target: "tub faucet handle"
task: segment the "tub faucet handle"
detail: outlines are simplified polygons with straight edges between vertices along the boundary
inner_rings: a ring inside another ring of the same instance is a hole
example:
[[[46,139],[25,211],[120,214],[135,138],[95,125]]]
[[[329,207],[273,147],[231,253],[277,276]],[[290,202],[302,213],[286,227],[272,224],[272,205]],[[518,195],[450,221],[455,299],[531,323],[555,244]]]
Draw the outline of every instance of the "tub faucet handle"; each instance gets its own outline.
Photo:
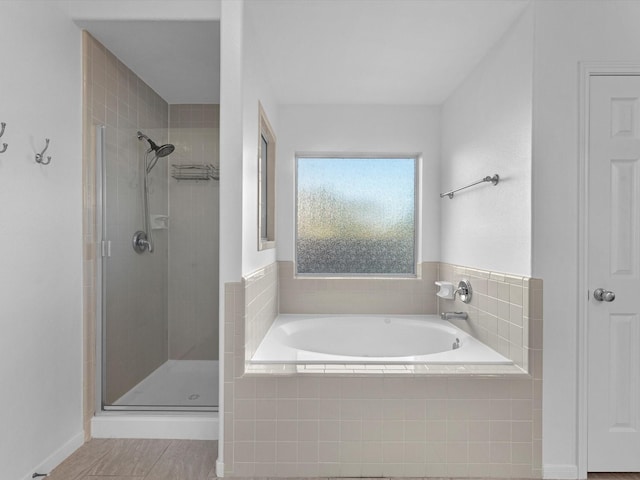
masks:
[[[472,288],[470,282],[467,280],[459,280],[458,287],[454,294],[458,294],[460,300],[465,303],[470,303],[472,295]]]

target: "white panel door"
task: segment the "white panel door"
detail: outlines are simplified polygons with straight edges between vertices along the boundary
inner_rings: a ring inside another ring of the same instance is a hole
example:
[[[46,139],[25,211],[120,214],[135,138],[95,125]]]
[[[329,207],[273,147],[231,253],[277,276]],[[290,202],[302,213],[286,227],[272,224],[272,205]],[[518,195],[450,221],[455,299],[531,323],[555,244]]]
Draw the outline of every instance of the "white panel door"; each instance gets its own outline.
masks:
[[[599,472],[640,471],[640,230],[640,82],[640,76],[591,76],[590,90],[589,139],[589,190],[588,279],[589,289],[588,326],[589,337],[588,350],[589,371],[588,400],[588,471]]]

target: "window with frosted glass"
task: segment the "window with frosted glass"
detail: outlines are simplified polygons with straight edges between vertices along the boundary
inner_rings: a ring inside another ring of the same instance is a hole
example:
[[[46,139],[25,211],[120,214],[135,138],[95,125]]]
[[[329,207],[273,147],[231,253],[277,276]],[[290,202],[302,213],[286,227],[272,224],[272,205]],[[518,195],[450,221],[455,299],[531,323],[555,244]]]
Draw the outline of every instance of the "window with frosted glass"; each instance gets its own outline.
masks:
[[[321,275],[394,275],[411,276],[415,274],[416,208],[416,179],[417,161],[415,157],[397,158],[348,158],[297,156],[296,266],[298,274]]]

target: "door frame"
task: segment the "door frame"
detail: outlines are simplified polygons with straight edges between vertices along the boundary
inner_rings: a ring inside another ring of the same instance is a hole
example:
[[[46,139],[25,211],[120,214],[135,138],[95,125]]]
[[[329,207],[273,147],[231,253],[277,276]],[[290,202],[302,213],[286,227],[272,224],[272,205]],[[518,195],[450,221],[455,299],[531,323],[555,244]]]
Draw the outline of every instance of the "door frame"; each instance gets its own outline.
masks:
[[[587,479],[588,455],[588,319],[588,310],[589,292],[587,263],[588,259],[588,240],[589,152],[590,79],[595,76],[613,76],[640,75],[640,63],[622,62],[579,62],[579,138],[578,179],[579,190],[578,213],[578,288],[577,309],[578,313],[577,322],[577,457],[578,479]]]

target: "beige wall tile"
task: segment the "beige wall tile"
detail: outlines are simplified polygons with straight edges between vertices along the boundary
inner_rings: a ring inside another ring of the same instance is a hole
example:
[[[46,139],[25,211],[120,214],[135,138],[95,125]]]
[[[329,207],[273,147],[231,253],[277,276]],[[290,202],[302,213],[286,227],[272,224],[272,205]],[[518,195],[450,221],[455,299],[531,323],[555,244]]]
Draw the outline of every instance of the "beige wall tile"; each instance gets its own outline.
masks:
[[[332,279],[298,278],[294,276],[294,262],[278,262],[279,276],[281,282],[279,308],[282,313],[372,313],[421,314],[436,313],[435,292],[434,282],[437,276],[438,263],[434,262],[425,262],[418,266],[419,277],[415,279],[363,279],[341,278]]]
[[[218,358],[218,299],[216,293],[218,289],[218,251],[213,247],[218,236],[219,212],[219,183],[214,181],[180,181],[169,178],[169,210],[171,214],[169,236],[169,294],[168,298],[169,314],[169,356],[176,359],[212,360]],[[169,105],[169,140],[178,147],[171,156],[171,164],[218,164],[219,144],[217,127],[203,121],[203,111],[209,111],[211,116],[218,116],[219,105],[196,105]]]
[[[250,359],[278,314],[279,280],[277,264],[271,264],[243,278],[246,302],[244,309],[246,320],[245,326],[246,330],[244,338],[244,357],[246,361]]]
[[[256,463],[275,463],[276,457],[276,441],[257,441],[255,445],[255,459]]]

